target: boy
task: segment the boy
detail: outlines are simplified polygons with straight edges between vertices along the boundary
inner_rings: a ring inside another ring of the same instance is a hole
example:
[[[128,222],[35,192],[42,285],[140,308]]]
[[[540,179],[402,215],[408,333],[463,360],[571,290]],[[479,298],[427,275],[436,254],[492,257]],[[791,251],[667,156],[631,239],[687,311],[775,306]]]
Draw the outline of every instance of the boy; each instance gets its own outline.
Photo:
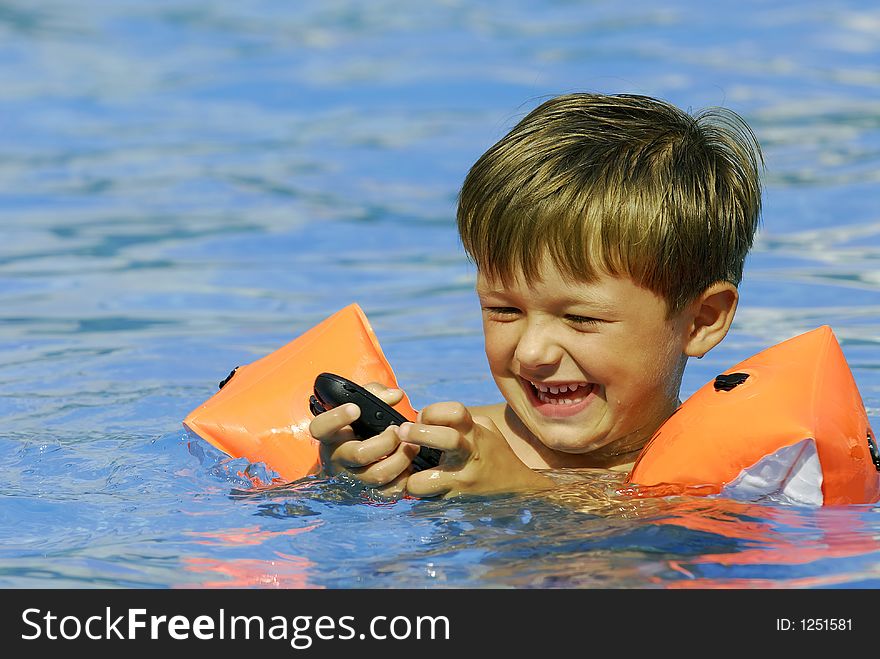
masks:
[[[354,440],[349,424],[360,413],[356,405],[342,406],[315,417],[309,430],[321,443],[321,458],[326,474],[344,473],[379,489],[422,497],[553,488],[555,481],[535,470],[587,467],[628,471],[642,447],[680,404],[679,389],[687,358],[705,354],[724,338],[734,317],[744,262],[760,220],[762,151],[750,129],[736,114],[718,108],[692,116],[658,99],[629,95],[572,94],[551,99],[534,110],[477,161],[466,177],[459,198],[458,227],[464,248],[477,267],[477,291],[482,309],[486,353],[493,377],[506,402],[472,409],[450,401],[424,407],[417,423],[406,423],[362,442]],[[412,473],[409,465],[420,444],[445,452],[439,468]],[[402,392],[372,385],[371,390],[393,405],[401,399]]]

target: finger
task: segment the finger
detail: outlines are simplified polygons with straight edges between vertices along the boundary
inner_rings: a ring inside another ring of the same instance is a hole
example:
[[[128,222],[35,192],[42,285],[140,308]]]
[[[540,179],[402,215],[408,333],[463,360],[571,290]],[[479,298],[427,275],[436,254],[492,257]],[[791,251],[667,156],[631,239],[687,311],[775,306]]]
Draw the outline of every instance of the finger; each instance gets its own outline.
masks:
[[[347,403],[317,415],[310,423],[309,431],[313,437],[323,442],[339,443],[340,439],[334,436],[360,416],[360,409],[355,403]],[[354,433],[350,436],[344,442],[354,438]]]
[[[453,491],[455,484],[455,477],[453,472],[445,471],[441,469],[429,469],[411,474],[408,479],[406,485],[406,490],[409,495],[421,498],[438,497],[446,495]]]
[[[466,434],[473,429],[473,419],[470,413],[464,405],[458,402],[442,402],[429,405],[422,409],[419,414],[418,421],[423,424],[445,426],[453,428],[462,434]]]
[[[356,473],[356,469],[365,467],[393,454],[400,444],[396,426],[390,426],[380,434],[366,440],[349,442],[339,447],[334,456],[334,460]]]
[[[386,403],[393,406],[400,402],[403,399],[404,393],[401,389],[393,388],[389,388],[382,384],[377,382],[372,382],[365,385],[365,387],[369,392],[378,397]]]
[[[404,422],[399,428],[397,433],[400,440],[409,443],[438,449],[445,452],[456,452],[464,449],[464,439],[461,433],[455,429],[447,426],[427,425],[422,423]]]
[[[410,467],[412,459],[411,450],[400,443],[393,452],[382,459],[376,461],[363,468],[350,470],[360,481],[369,486],[377,487],[386,485],[393,482]]]
[[[406,484],[411,471],[408,469],[403,469],[405,470],[394,479],[385,485],[374,488],[377,493],[384,497],[395,498],[405,494],[406,492]]]

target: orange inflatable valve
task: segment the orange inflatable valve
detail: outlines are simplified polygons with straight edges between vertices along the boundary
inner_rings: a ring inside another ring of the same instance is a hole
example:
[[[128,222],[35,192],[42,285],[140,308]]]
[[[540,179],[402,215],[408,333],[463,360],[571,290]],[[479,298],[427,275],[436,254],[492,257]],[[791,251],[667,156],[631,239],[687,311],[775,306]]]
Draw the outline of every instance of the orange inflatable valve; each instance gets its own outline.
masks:
[[[322,372],[333,372],[359,383],[378,382],[392,388],[398,387],[394,374],[364,313],[357,304],[350,304],[281,348],[254,362],[235,369],[216,394],[191,412],[183,421],[185,427],[234,458],[243,457],[253,463],[261,462],[287,480],[294,480],[319,471],[318,443],[307,430],[312,419],[308,402],[317,375]],[[394,408],[413,421],[417,415],[405,396]]]
[[[638,496],[661,496],[675,494],[719,494],[733,498],[755,500],[766,497],[807,504],[822,505],[872,503],[880,500],[880,456],[861,396],[842,351],[830,327],[823,326],[769,348],[741,362],[698,390],[662,425],[642,451],[627,478],[627,482],[636,485],[627,491]]]

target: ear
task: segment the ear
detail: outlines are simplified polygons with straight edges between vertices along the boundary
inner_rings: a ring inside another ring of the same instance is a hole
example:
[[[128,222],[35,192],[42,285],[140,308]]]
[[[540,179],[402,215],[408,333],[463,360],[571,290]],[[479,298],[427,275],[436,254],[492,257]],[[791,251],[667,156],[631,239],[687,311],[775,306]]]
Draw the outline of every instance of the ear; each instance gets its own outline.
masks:
[[[727,282],[718,282],[707,288],[688,308],[691,315],[687,340],[684,351],[688,356],[701,357],[717,345],[726,335],[732,323],[738,303],[738,290],[734,284]]]

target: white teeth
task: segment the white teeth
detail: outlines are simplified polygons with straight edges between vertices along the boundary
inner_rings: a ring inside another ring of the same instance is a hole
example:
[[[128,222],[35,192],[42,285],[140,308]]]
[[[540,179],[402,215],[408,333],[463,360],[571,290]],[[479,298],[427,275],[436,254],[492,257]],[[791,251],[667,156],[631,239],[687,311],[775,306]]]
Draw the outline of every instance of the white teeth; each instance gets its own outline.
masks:
[[[580,388],[590,387],[591,385],[587,383],[579,383],[565,384],[558,386],[549,386],[539,383],[530,383],[539,391],[544,393],[548,392],[554,394],[564,393],[570,391],[574,391]]]
[[[548,393],[556,394],[568,391],[574,391],[580,388],[592,389],[592,385],[587,383],[574,384],[570,385],[564,385],[560,387],[549,387],[544,385],[540,385],[536,383],[532,383],[537,390],[537,398],[543,403],[548,403],[554,405],[570,405],[578,403],[584,400],[584,397],[568,398],[561,399],[549,397]]]

